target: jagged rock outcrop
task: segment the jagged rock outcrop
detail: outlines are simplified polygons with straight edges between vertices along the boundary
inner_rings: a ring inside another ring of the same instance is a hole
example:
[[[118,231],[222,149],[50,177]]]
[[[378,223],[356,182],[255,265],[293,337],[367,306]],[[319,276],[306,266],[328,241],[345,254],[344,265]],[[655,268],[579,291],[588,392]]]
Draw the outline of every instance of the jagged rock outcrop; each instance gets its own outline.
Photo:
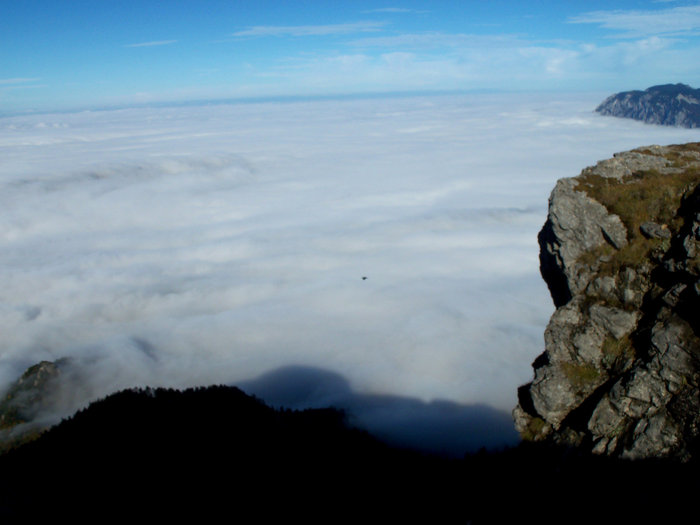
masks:
[[[60,362],[56,363],[47,361],[43,361],[28,368],[17,381],[11,385],[0,402],[0,429],[9,429],[19,424],[31,421],[39,410],[50,401],[53,381],[61,374],[60,367]]]
[[[622,153],[585,170],[577,177],[560,180],[551,194],[548,218],[539,236],[541,271],[557,308],[545,331],[545,352],[534,361],[534,380],[519,389],[519,403],[513,412],[516,427],[524,439],[583,447],[598,453],[630,458],[674,457],[686,460],[695,455],[700,435],[700,185],[700,143],[664,147],[653,146]]]
[[[73,381],[75,374],[69,360],[64,358],[56,361],[43,361],[31,366],[13,383],[9,386],[0,399],[0,452],[27,441],[34,439],[44,431],[60,420],[60,416],[65,415],[66,408],[64,405],[66,400],[62,394],[62,386]]]
[[[654,86],[642,91],[637,90],[618,93],[609,97],[598,106],[595,111],[604,115],[640,120],[647,123],[692,128],[700,127],[700,89],[694,89],[687,85],[679,83]]]

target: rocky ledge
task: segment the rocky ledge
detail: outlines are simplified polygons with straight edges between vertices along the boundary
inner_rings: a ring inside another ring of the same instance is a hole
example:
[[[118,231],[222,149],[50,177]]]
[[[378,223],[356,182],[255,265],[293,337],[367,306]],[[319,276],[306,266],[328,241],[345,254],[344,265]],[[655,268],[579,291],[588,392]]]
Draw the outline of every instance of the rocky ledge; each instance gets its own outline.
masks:
[[[541,273],[550,290],[556,309],[545,331],[545,351],[533,362],[534,381],[519,388],[519,403],[513,412],[517,430],[525,440],[551,442],[561,445],[582,447],[596,453],[628,458],[671,457],[684,461],[697,456],[700,428],[700,220],[700,143],[662,147],[652,146],[618,154],[584,170],[579,176],[560,180],[551,194],[547,221],[539,234]]]

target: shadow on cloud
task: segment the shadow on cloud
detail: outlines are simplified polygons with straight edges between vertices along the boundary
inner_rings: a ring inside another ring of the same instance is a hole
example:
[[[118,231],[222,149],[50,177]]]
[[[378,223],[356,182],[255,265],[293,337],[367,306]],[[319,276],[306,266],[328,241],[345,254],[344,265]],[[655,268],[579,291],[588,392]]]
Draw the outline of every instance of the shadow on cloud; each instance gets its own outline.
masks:
[[[348,381],[340,374],[319,368],[303,366],[286,366],[267,373],[255,379],[241,382],[236,385],[250,395],[254,395],[273,407],[296,409],[334,407],[345,411],[350,424],[368,431],[375,436],[392,445],[430,453],[435,453],[451,457],[461,457],[467,452],[475,452],[482,448],[493,450],[518,444],[519,437],[513,426],[511,415],[482,404],[467,405],[441,400],[426,402],[414,398],[391,395],[376,395],[360,394],[353,391]]]

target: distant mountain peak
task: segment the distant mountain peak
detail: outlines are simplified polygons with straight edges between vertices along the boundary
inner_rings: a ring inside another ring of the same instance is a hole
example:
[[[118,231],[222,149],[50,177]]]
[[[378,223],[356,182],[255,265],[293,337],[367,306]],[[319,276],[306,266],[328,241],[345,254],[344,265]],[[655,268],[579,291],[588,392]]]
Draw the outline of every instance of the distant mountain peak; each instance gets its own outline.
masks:
[[[603,115],[639,120],[652,124],[692,128],[700,127],[700,89],[695,89],[688,85],[680,83],[653,86],[643,91],[634,90],[618,93],[609,97],[598,106],[595,111]]]

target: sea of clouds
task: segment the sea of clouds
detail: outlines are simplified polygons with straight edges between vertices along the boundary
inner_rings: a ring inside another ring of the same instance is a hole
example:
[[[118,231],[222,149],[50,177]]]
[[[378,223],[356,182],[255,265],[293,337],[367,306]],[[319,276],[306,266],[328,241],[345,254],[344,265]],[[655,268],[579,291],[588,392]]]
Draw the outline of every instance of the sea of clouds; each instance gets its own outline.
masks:
[[[341,375],[355,392],[488,405],[508,411],[516,404],[516,387],[532,379],[531,361],[543,350],[543,331],[554,307],[539,273],[537,234],[546,217],[548,196],[557,178],[577,175],[581,169],[616,152],[644,145],[698,141],[698,131],[655,126],[597,115],[592,111],[605,94],[549,95],[472,94],[128,109],[7,117],[0,120],[0,390],[36,361],[72,357],[91,379],[90,397],[131,385],[185,386],[246,381],[284,366],[313,367]]]

